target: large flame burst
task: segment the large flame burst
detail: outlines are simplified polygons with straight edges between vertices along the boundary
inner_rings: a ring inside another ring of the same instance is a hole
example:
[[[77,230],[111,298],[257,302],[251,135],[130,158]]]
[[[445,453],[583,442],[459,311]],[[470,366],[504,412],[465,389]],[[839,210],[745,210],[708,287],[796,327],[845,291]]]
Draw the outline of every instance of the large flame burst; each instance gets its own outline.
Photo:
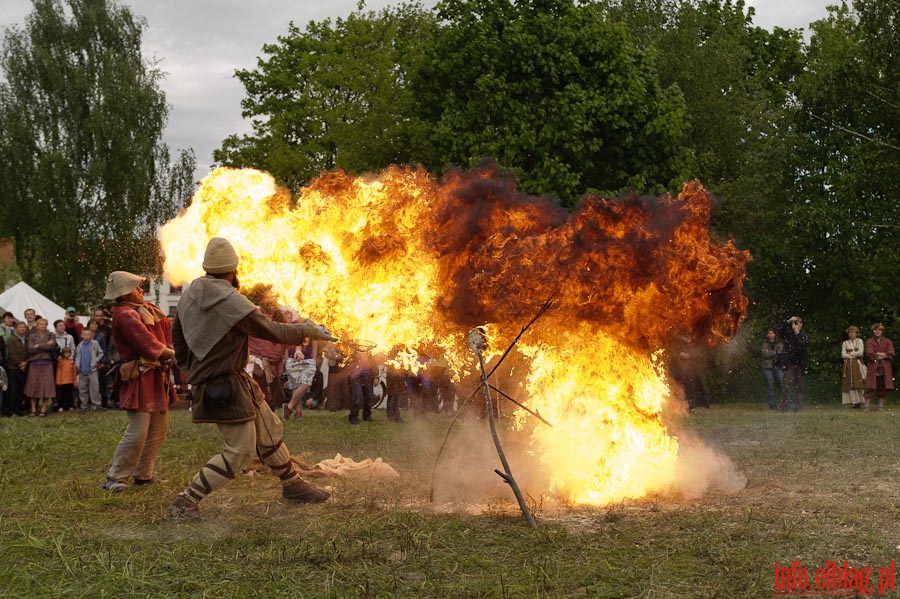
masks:
[[[239,273],[242,285],[269,284],[282,303],[331,327],[339,337],[376,340],[376,352],[441,357],[459,374],[474,363],[463,342],[468,328],[488,324],[493,350],[504,349],[546,299],[556,297],[556,305],[517,344],[515,361],[523,366],[516,396],[554,425],[532,425],[520,410],[515,422],[531,429],[533,453],[545,467],[555,492],[573,502],[601,505],[627,497],[640,497],[672,484],[679,448],[660,418],[671,392],[655,357],[678,334],[713,344],[733,337],[747,304],[741,288],[750,254],[709,240],[708,224],[712,198],[698,183],[687,183],[678,197],[610,199],[586,196],[572,215],[547,200],[524,195],[489,167],[470,172],[452,172],[439,181],[423,170],[391,167],[375,179],[352,178],[341,172],[325,173],[302,190],[298,203],[264,171],[220,168],[205,178],[188,209],[160,229],[167,279],[178,286],[202,274],[201,262],[206,243],[213,235],[230,239],[241,257]]]

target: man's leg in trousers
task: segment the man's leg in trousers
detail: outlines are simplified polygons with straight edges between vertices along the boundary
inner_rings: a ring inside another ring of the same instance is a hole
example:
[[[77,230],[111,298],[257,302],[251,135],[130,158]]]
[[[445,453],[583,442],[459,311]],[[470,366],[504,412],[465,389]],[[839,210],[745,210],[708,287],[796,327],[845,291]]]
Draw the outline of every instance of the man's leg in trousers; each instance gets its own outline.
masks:
[[[89,390],[91,405],[92,409],[98,409],[102,407],[101,403],[99,381],[98,374],[96,371],[89,374]]]
[[[362,382],[363,408],[363,416],[364,420],[371,420],[371,416],[372,406],[374,402],[373,384],[371,379],[366,378]]]
[[[783,383],[784,383],[781,395],[781,400],[779,404],[779,409],[782,410],[786,409],[789,403],[792,399],[792,391],[794,383],[793,368],[789,367],[784,369],[783,374]]]
[[[77,376],[79,398],[80,400],[80,409],[85,410],[88,408],[90,403],[89,398],[89,383],[88,376],[80,373]]]
[[[257,417],[254,422],[256,431],[256,450],[260,458],[279,478],[284,487],[300,479],[292,461],[290,451],[283,441],[283,423],[274,413],[265,401],[254,401],[257,411]]]
[[[256,446],[256,435],[254,421],[232,424],[217,424],[224,438],[224,446],[222,452],[212,457],[194,477],[184,493],[188,497],[195,502],[199,502],[211,492],[221,487],[247,466]]]
[[[879,400],[878,407],[879,411],[883,411],[885,404],[886,399],[890,393],[890,390],[887,390],[885,384],[885,376],[881,376],[876,378],[876,394]]]
[[[290,451],[284,443],[282,437],[283,428],[281,420],[276,416],[264,401],[255,400],[255,405],[257,409],[257,417],[255,421],[256,431],[256,448],[260,459],[280,478],[282,485],[282,496],[286,499],[303,503],[317,503],[327,500],[330,494],[309,484],[300,477],[291,458]]]
[[[351,422],[358,420],[359,412],[362,402],[362,383],[360,377],[353,377],[350,379],[351,393],[351,398],[350,412],[348,417]]]
[[[154,472],[155,460],[167,435],[168,422],[169,416],[168,411],[149,413],[149,422],[146,439],[143,450],[140,454],[140,458],[133,473],[134,478],[140,480],[147,481],[152,479]]]
[[[133,474],[140,455],[145,446],[151,414],[128,409],[127,414],[127,427],[114,453],[111,467],[107,474],[108,478],[124,482]]]

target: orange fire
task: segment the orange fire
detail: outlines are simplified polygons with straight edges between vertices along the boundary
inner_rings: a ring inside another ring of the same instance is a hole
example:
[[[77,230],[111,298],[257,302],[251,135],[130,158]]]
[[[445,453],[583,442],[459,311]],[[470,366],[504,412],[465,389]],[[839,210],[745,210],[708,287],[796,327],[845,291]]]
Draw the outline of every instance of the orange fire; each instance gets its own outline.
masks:
[[[523,195],[489,168],[449,174],[439,181],[423,170],[391,167],[374,179],[353,178],[341,172],[326,173],[303,189],[298,203],[265,172],[220,168],[205,178],[188,209],[160,229],[167,279],[178,286],[202,274],[201,262],[206,243],[213,235],[229,238],[241,256],[239,272],[242,285],[268,284],[282,303],[328,326],[341,338],[374,340],[381,354],[442,357],[457,374],[473,369],[474,360],[465,345],[465,333],[474,326],[488,325],[492,351],[502,351],[549,296],[557,299],[553,310],[536,323],[516,346],[514,361],[525,365],[516,396],[554,425],[534,424],[523,410],[516,414],[516,425],[530,429],[533,454],[546,468],[553,492],[573,502],[600,505],[628,497],[640,497],[671,486],[679,455],[678,441],[668,433],[661,414],[670,396],[659,353],[677,334],[714,344],[734,336],[747,304],[742,287],[749,253],[709,240],[708,224],[712,198],[698,183],[687,183],[679,197],[608,199],[587,196],[573,215],[544,199]]]

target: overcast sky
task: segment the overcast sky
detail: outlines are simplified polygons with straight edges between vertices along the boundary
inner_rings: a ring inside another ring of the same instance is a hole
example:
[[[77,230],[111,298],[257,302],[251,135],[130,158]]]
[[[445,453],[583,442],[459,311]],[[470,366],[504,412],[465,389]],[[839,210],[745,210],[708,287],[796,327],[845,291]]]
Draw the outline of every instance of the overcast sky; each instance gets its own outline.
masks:
[[[244,97],[243,88],[233,76],[235,69],[254,68],[262,46],[287,32],[288,22],[293,21],[303,30],[309,21],[345,16],[355,9],[358,0],[119,0],[147,19],[148,27],[142,40],[145,58],[155,58],[166,77],[161,85],[170,106],[169,122],[164,137],[174,156],[179,149],[193,148],[196,154],[198,180],[207,174],[212,162],[212,152],[229,134],[250,132],[250,126],[241,118],[240,101]],[[835,4],[838,0],[746,0],[756,11],[754,23],[762,27],[807,28],[808,24],[825,16],[827,4]],[[0,30],[16,24],[22,27],[31,8],[31,0],[0,0]],[[375,10],[398,3],[390,0],[368,0],[365,8]],[[434,6],[435,0],[424,0],[423,5]]]

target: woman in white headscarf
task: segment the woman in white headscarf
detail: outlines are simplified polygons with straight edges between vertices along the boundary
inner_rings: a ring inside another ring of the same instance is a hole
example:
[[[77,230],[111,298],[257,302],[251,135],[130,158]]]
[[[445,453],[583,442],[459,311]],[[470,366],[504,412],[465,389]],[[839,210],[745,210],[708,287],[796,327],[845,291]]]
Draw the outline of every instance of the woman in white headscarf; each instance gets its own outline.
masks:
[[[855,326],[850,326],[847,330],[848,339],[844,340],[841,346],[841,353],[843,360],[841,393],[842,391],[842,404],[858,408],[864,404],[864,398],[866,374],[866,366],[864,362],[864,342],[858,337],[859,329]]]

